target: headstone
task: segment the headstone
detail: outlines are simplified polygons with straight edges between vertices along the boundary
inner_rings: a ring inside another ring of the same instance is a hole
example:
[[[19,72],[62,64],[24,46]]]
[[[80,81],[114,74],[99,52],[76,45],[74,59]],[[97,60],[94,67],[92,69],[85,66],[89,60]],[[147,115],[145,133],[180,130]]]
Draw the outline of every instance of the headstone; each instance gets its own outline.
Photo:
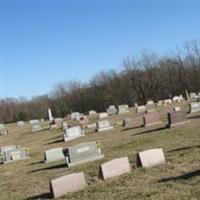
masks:
[[[181,108],[177,106],[172,109],[176,112],[179,111],[181,111]]]
[[[190,101],[194,101],[198,100],[198,96],[195,92],[191,92],[193,93],[190,93]]]
[[[193,102],[189,104],[189,109],[191,114],[192,113],[199,112],[200,110],[200,102]]]
[[[157,149],[152,149],[144,151],[138,153],[137,158],[137,164],[138,166],[147,167],[151,167],[161,164],[165,163],[165,157],[163,151],[163,149],[159,148]]]
[[[53,119],[51,109],[49,107],[48,111],[48,115],[50,123]]]
[[[67,122],[62,122],[62,129],[64,130],[68,128],[68,126]]]
[[[118,113],[117,112],[117,110],[114,105],[110,105],[108,109],[105,111],[110,115]]]
[[[25,122],[23,121],[18,121],[17,124],[18,127],[24,126],[25,124]]]
[[[108,113],[104,112],[100,113],[99,114],[99,119],[105,118],[108,117]]]
[[[157,103],[157,106],[162,106],[163,104],[163,100],[159,100]]]
[[[147,101],[146,105],[149,106],[153,106],[155,104],[153,100],[148,100],[150,101]]]
[[[130,112],[129,111],[129,107],[126,103],[125,105],[120,105],[118,106],[118,110],[119,114],[124,113]]]
[[[73,140],[80,137],[85,136],[84,132],[82,131],[80,126],[74,126],[76,127],[72,127],[64,130],[64,141],[66,142],[72,140]]]
[[[29,156],[28,152],[25,150],[21,148],[17,148],[15,149],[7,150],[3,152],[3,156],[2,160],[4,164],[15,161],[27,159]]]
[[[173,112],[169,112],[168,115],[168,126],[171,127],[172,127],[184,124],[190,122],[187,118],[185,113],[182,111],[176,111],[178,112],[171,111]]]
[[[78,173],[75,173],[66,175],[55,179],[51,180],[50,185],[50,191],[54,198],[57,198],[62,196],[68,193],[76,192],[84,189],[86,186],[87,185],[85,180],[84,173],[82,172]]]
[[[111,126],[109,120],[101,120],[103,121],[98,121],[97,124],[97,131],[99,132],[108,130],[113,129],[113,126]]]
[[[97,128],[97,124],[95,123],[91,124],[89,124],[87,125],[87,129],[92,129],[96,130]]]
[[[46,151],[45,150],[44,157],[44,161],[47,162],[51,162],[60,160],[64,160],[65,158],[64,154],[63,153],[63,148],[52,148],[54,149],[50,149]]]
[[[168,105],[172,104],[172,100],[170,99],[165,99],[164,102],[165,107],[167,105]]]
[[[32,119],[34,120],[30,120],[29,122],[31,125],[35,123],[39,123],[41,121],[38,119]]]
[[[128,128],[133,127],[134,123],[133,125],[133,120],[130,118],[125,118],[124,120],[123,118],[123,122],[122,126],[126,128]]]
[[[89,115],[96,115],[98,113],[94,110],[90,110],[89,113]]]
[[[71,113],[71,119],[77,121],[79,121],[80,117],[80,113],[78,112],[75,112]]]
[[[0,149],[0,153],[2,154],[6,151],[13,150],[17,149],[17,146],[15,145],[10,145],[6,146],[2,146]]]
[[[136,112],[139,113],[144,113],[146,110],[146,106],[142,105],[143,106],[139,106],[136,108]]]
[[[87,117],[88,116],[84,116],[80,117],[79,121],[79,125],[83,128],[86,128],[87,124],[89,121]]]
[[[7,135],[8,134],[8,130],[5,126],[4,124],[0,124],[0,135]]]
[[[129,162],[128,157],[124,157],[120,158],[114,159],[105,163],[100,165],[99,173],[99,177],[103,178],[103,180],[107,180],[107,179],[122,175],[123,174],[127,173],[131,171],[131,168]]]
[[[32,132],[38,132],[42,130],[41,124],[39,123],[32,123],[31,127],[32,125]]]
[[[175,96],[171,99],[175,102],[178,102],[178,104],[181,100],[180,96]]]
[[[104,156],[105,155],[101,154],[100,143],[94,141],[92,142],[80,143],[80,144],[70,147],[67,148],[63,150],[65,156],[66,164],[67,162],[68,167],[83,163],[100,159],[104,158]]]
[[[157,125],[161,123],[160,118],[160,116],[158,112],[151,112],[149,113],[145,113],[143,116],[143,122],[145,127],[155,125]]]

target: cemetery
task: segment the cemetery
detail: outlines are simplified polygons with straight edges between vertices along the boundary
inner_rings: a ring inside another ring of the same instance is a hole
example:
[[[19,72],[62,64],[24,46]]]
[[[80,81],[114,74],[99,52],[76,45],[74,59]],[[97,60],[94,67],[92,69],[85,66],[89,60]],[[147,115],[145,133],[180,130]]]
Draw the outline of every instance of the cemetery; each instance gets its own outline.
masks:
[[[154,106],[153,110],[138,106],[134,108],[130,107],[124,106],[120,110],[120,115],[115,115],[102,112],[103,119],[97,119],[97,113],[90,112],[86,126],[80,127],[79,120],[83,115],[77,112],[71,116],[71,119],[65,119],[57,118],[61,126],[49,131],[49,124],[51,120],[47,121],[31,120],[30,123],[15,123],[2,126],[9,130],[9,134],[1,136],[0,155],[0,179],[6,182],[0,186],[0,196],[2,200],[19,199],[50,199],[54,198],[90,200],[97,198],[100,199],[150,199],[160,199],[160,191],[162,191],[162,198],[167,199],[187,197],[190,199],[191,195],[191,191],[198,191],[199,187],[194,183],[199,180],[199,154],[200,114],[197,112],[188,112],[188,102],[183,100],[181,101],[166,101],[159,106]],[[181,190],[181,193],[171,193],[172,189]],[[173,188],[167,188],[166,184],[171,184]],[[192,104],[196,108],[197,102],[193,102]],[[147,104],[152,106],[152,101]],[[168,123],[168,129],[164,126]],[[38,132],[34,135],[32,132]],[[187,179],[181,178],[187,176]]]

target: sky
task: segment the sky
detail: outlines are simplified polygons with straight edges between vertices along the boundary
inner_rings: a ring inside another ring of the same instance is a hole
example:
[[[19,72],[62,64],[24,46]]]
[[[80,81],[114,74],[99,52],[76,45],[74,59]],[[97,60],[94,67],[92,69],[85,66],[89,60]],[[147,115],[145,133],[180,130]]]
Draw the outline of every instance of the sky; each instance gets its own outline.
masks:
[[[0,23],[0,92],[0,98],[4,98],[11,97],[18,98],[23,96],[29,99],[35,96],[45,94],[51,92],[57,83],[64,81],[75,80],[86,82],[99,72],[114,69],[118,71],[122,69],[122,62],[125,58],[139,55],[143,49],[148,49],[160,55],[163,55],[188,41],[195,39],[200,39],[200,1],[173,1],[161,0],[157,1],[111,0],[104,1],[96,0],[79,1],[65,0],[0,0],[1,4],[0,13],[1,18]]]

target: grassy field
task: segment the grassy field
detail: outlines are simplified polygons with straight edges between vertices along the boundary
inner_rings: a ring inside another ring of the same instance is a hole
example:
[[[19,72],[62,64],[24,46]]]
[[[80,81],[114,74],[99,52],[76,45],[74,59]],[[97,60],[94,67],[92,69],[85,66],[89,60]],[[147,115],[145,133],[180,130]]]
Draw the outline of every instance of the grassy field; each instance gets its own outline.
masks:
[[[22,127],[16,127],[16,123],[8,125],[11,134],[0,137],[0,146],[14,144],[30,148],[31,158],[26,160],[16,162],[3,165],[0,165],[0,200],[27,199],[50,199],[49,188],[49,182],[50,180],[70,173],[84,171],[88,185],[88,187],[84,190],[80,192],[69,194],[60,199],[95,200],[112,200],[116,199],[125,200],[170,200],[174,199],[189,200],[195,200],[200,199],[200,112],[187,117],[192,119],[190,124],[186,124],[176,128],[170,129],[164,128],[166,123],[166,112],[173,107],[167,107],[157,108],[161,114],[164,123],[158,126],[144,128],[138,127],[141,123],[141,117],[135,113],[133,108],[129,114],[110,116],[109,120],[114,124],[121,121],[125,116],[135,117],[135,127],[131,129],[126,130],[119,125],[115,125],[115,129],[101,133],[91,132],[86,134],[86,136],[66,143],[62,142],[62,130],[48,131],[48,124],[43,124],[45,130],[37,133],[31,133],[31,129],[29,125]],[[55,147],[65,147],[88,141],[92,141],[100,139],[102,151],[105,155],[105,159],[80,165],[68,169],[65,167],[64,162],[42,163],[45,150]],[[132,167],[132,172],[104,182],[104,181],[97,179],[99,165],[103,162],[123,156],[128,156]],[[167,163],[156,167],[145,169],[136,167],[136,152],[159,147],[163,148],[166,158]],[[185,108],[184,104],[180,105]]]

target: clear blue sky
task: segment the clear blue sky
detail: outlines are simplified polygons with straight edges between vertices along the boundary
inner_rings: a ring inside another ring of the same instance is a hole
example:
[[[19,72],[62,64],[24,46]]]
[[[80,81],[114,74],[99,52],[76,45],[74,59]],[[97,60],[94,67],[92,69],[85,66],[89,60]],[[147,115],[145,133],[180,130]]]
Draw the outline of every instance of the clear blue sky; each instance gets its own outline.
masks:
[[[144,49],[149,49],[161,55],[181,45],[186,41],[194,39],[200,39],[200,1],[179,1],[175,3],[172,1],[116,1],[73,1],[21,0],[1,0],[1,71],[2,97],[17,97],[24,96],[29,98],[38,95],[47,93],[51,91],[56,83],[74,79],[84,81],[88,80],[99,71],[112,69],[121,70],[122,59],[128,56],[136,55]]]

